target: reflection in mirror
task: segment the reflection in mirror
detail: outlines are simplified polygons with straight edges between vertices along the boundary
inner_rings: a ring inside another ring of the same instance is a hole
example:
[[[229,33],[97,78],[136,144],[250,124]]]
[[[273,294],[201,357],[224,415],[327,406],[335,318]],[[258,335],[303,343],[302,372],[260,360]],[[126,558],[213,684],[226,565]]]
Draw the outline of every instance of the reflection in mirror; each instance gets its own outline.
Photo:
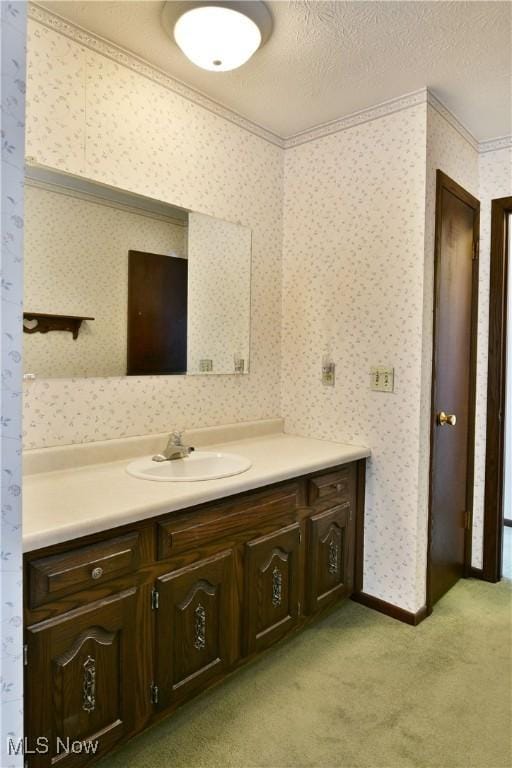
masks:
[[[205,215],[190,212],[167,204],[46,169],[28,168],[25,206],[24,371],[39,378],[199,373],[220,374],[249,372],[251,229]]]
[[[247,261],[243,269],[240,264],[243,254],[251,254],[251,230],[245,227],[198,213],[190,213],[188,231],[188,276],[189,294],[188,333],[188,372],[192,373],[232,371],[244,373],[248,364],[250,325],[250,295],[248,273],[251,264]]]

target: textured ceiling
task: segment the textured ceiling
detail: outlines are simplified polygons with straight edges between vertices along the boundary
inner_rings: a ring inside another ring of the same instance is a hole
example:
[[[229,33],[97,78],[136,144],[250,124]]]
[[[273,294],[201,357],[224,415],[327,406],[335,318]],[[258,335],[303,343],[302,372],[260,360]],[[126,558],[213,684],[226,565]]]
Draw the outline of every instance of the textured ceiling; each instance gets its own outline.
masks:
[[[212,73],[201,70],[190,63],[167,37],[160,24],[161,2],[131,0],[123,2],[68,0],[39,2],[39,4],[94,33],[133,52],[195,89],[282,137],[286,137],[353,112],[428,86],[480,141],[511,134],[512,46],[512,4],[508,2],[396,2],[292,1],[268,2],[274,21],[274,32],[268,43],[241,69],[224,73]]]

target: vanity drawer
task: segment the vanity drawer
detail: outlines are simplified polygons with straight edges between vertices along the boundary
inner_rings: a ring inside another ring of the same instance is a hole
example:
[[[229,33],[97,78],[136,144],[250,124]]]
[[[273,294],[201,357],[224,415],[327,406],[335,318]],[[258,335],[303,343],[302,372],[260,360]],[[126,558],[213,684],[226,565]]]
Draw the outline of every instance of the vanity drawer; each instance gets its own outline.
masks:
[[[260,531],[274,527],[278,528],[288,523],[295,522],[299,505],[299,485],[294,483],[270,492],[261,493],[249,498],[231,502],[227,501],[205,508],[199,512],[171,518],[158,524],[158,559],[166,559],[183,552],[205,546],[219,540],[245,539]]]
[[[45,557],[28,562],[30,605],[34,608],[69,594],[94,587],[110,580],[127,574],[137,570],[140,558],[140,550],[139,533],[135,532],[52,556]]]
[[[310,506],[325,506],[327,504],[335,505],[343,502],[352,500],[355,490],[355,464],[350,464],[341,468],[310,479],[308,485],[308,502]]]

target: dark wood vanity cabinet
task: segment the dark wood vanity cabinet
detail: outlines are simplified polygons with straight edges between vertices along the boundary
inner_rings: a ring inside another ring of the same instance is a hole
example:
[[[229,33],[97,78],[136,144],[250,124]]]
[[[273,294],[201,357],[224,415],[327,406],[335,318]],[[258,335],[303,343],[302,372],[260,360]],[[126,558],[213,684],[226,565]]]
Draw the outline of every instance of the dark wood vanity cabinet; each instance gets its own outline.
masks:
[[[104,753],[134,730],[135,712],[131,699],[133,688],[133,666],[137,657],[137,629],[135,621],[137,589],[131,588],[108,598],[74,610],[26,628],[27,656],[30,661],[30,672],[27,682],[26,705],[26,720],[30,747],[36,753],[28,756],[30,766],[67,765],[80,765],[92,759],[90,754],[71,753],[71,742],[98,742],[97,753]]]
[[[355,532],[362,531],[365,460],[139,523],[115,531],[30,553],[25,556],[26,728],[28,767],[87,765],[119,744],[310,620],[317,613],[353,593],[355,573],[361,566]]]
[[[301,529],[298,522],[285,528],[246,543],[245,550],[244,651],[248,654],[264,649],[280,639],[297,624],[300,608],[299,598],[300,590],[299,568]]]
[[[189,697],[228,670],[239,655],[238,631],[238,607],[235,601],[234,555],[232,550],[227,550],[181,569],[167,573],[159,577],[153,599],[158,601],[155,612],[156,627],[155,636],[155,690],[153,695],[160,709]]]
[[[353,568],[354,560],[353,539],[354,521],[352,505],[349,501],[344,504],[312,516],[308,521],[308,545],[306,583],[306,604],[308,613],[312,613],[329,605],[343,597],[351,595],[353,584]]]

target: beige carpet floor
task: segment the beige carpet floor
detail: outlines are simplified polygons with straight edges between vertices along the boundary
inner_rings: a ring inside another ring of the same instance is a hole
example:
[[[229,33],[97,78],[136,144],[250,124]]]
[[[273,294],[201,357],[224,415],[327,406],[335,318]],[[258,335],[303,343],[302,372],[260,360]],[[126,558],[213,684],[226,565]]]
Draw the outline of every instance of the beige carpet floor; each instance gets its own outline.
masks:
[[[512,678],[511,674],[512,582],[506,580],[497,585],[464,579],[437,604],[433,616],[414,629],[350,601],[321,621],[281,645],[216,688],[183,707],[174,716],[141,735],[101,762],[101,768],[274,768],[310,766],[321,768],[509,768],[512,764],[511,741]]]

